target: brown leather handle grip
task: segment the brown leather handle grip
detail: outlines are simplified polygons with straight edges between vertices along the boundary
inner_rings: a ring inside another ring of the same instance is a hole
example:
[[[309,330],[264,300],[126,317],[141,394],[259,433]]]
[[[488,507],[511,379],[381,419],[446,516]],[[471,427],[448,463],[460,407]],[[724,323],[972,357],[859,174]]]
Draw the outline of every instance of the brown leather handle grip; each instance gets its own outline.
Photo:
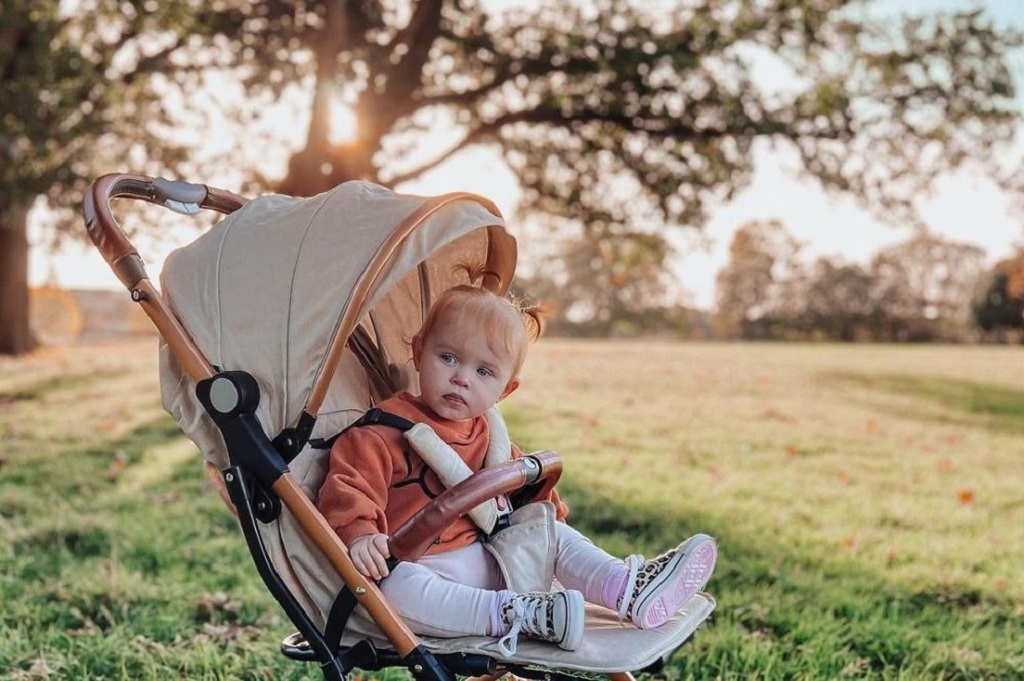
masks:
[[[547,495],[557,482],[562,470],[562,460],[555,452],[539,452],[480,471],[440,494],[393,533],[389,540],[390,556],[405,561],[417,561],[451,523],[485,501],[502,494],[508,494],[527,485],[539,482],[543,484],[533,498],[542,498]]]
[[[138,253],[111,213],[110,202],[113,198],[125,197],[168,206],[194,204],[197,208],[208,209],[227,214],[236,210],[246,203],[245,199],[228,191],[197,185],[138,175],[122,174],[108,174],[97,179],[89,189],[83,207],[83,215],[88,233],[94,244],[121,281],[129,290],[134,289],[141,280],[147,278],[143,262]]]

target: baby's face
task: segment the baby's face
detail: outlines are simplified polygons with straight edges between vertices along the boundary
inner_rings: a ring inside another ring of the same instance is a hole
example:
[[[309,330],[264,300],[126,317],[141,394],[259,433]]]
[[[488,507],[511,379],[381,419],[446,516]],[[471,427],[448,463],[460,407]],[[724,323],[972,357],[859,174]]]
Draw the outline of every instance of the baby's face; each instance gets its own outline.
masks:
[[[490,347],[484,334],[457,328],[442,318],[423,341],[417,364],[420,380],[421,400],[440,417],[451,420],[465,420],[481,415],[509,392],[513,360],[495,353]]]

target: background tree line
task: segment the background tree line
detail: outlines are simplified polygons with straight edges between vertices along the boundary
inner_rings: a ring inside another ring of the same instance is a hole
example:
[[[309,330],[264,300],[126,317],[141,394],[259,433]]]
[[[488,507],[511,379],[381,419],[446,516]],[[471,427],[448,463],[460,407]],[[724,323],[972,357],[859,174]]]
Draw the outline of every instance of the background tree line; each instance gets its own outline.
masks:
[[[821,339],[847,341],[921,342],[926,341],[960,342],[988,337],[1002,340],[1019,333],[1024,325],[1022,314],[1024,251],[1020,249],[991,268],[986,266],[986,252],[975,246],[951,241],[922,230],[903,242],[879,250],[866,266],[821,257],[808,264],[800,258],[801,246],[777,220],[747,223],[738,230],[730,246],[729,260],[717,277],[714,331],[722,337],[754,339]]]
[[[984,251],[976,246],[950,241],[925,231],[877,252],[866,266],[823,256],[809,262],[801,257],[803,247],[777,219],[745,223],[736,231],[729,248],[729,258],[716,277],[716,309],[707,312],[667,302],[672,283],[656,278],[645,279],[639,271],[608,284],[623,289],[620,295],[600,304],[593,289],[561,286],[550,276],[536,275],[519,283],[524,293],[549,301],[557,310],[551,333],[582,336],[632,336],[656,334],[680,337],[761,340],[817,340],[873,342],[965,342],[979,340],[1024,343],[1024,246],[990,267]],[[629,305],[617,305],[616,300],[629,300]]]

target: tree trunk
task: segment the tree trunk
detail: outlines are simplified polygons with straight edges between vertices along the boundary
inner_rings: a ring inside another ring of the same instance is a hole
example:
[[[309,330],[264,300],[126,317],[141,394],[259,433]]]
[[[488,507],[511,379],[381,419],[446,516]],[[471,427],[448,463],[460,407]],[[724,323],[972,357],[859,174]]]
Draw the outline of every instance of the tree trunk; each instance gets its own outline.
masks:
[[[34,347],[35,343],[29,322],[27,209],[18,207],[0,214],[0,355],[16,355],[26,353]]]
[[[359,179],[377,182],[377,177],[372,161],[373,152],[379,148],[382,131],[374,132],[371,124],[372,111],[366,111],[356,104],[352,111],[359,116],[356,139],[343,144],[335,144],[330,141],[330,97],[335,88],[333,83],[336,72],[338,55],[344,48],[350,25],[349,13],[353,10],[344,3],[328,3],[324,19],[325,24],[314,50],[316,62],[316,80],[311,119],[304,148],[293,154],[289,161],[286,177],[277,186],[276,191],[293,196],[311,196],[328,190],[346,181]]]

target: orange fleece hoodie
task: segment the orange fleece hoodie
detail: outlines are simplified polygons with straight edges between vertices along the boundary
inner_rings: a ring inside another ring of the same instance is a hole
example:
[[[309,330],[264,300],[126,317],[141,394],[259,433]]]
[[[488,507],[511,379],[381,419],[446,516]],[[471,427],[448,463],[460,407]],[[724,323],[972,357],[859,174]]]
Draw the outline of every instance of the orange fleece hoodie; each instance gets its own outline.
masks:
[[[332,447],[328,474],[320,490],[317,505],[329,524],[346,545],[359,536],[376,533],[390,534],[446,488],[407,442],[399,429],[382,425],[351,428],[338,438]],[[489,445],[489,426],[484,415],[465,421],[441,420],[415,396],[403,391],[378,404],[379,408],[417,423],[425,423],[431,426],[442,440],[451,446],[472,471],[480,471]],[[463,548],[480,538],[481,532],[467,515],[456,521],[442,533],[437,542],[426,551],[429,555]],[[564,520],[569,511],[553,489],[548,499],[555,504],[558,520]],[[513,444],[511,454],[515,458],[522,454]]]

